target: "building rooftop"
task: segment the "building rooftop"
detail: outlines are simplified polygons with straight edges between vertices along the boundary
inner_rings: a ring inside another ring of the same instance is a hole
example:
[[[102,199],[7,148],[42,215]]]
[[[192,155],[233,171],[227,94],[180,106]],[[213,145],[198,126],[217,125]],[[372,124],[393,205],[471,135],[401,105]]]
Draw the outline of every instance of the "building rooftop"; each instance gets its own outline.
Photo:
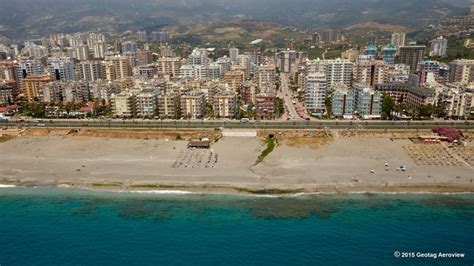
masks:
[[[410,84],[404,83],[383,83],[379,84],[375,84],[375,88],[377,91],[390,90],[395,90],[411,92],[412,93],[421,96],[429,96],[434,94],[435,92],[434,90],[427,88],[425,88],[415,87]]]

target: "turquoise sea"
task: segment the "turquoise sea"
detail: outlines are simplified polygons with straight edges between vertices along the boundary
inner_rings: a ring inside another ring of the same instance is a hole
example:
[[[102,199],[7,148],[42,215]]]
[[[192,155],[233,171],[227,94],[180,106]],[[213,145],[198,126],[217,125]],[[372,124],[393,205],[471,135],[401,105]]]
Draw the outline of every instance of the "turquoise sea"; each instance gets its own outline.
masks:
[[[85,191],[51,188],[0,188],[0,265],[252,265],[474,265],[474,195],[397,194],[306,195],[277,197],[263,197],[197,194],[175,195]],[[465,258],[418,258],[417,253],[464,253]],[[396,251],[408,258],[394,257]]]

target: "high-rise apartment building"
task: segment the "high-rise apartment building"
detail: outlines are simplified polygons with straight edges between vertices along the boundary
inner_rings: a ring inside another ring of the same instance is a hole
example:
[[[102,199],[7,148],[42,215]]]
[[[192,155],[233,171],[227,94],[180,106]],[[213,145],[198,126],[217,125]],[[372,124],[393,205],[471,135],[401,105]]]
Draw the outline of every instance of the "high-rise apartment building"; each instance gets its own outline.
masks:
[[[157,72],[164,75],[177,76],[179,75],[179,73],[181,66],[181,59],[178,57],[164,57],[158,59],[156,64],[157,66]]]
[[[437,38],[432,40],[431,43],[430,52],[430,56],[445,56],[446,54],[448,44],[448,40],[446,39],[441,36]]]
[[[103,42],[98,42],[94,44],[91,46],[93,51],[93,57],[96,59],[100,59],[104,58],[107,51],[107,47],[105,43]]]
[[[115,56],[111,57],[107,57],[105,61],[105,76],[107,80],[122,80],[132,76],[132,71],[130,59],[128,56]]]
[[[98,80],[104,80],[105,78],[105,68],[102,62],[102,61],[97,60],[93,61],[92,60],[90,61],[82,61],[77,64],[77,70],[78,78],[81,80],[93,81]]]
[[[152,63],[153,59],[153,55],[151,51],[147,50],[138,50],[136,54],[136,57],[137,65],[146,65]]]
[[[86,45],[80,45],[73,48],[76,50],[74,58],[78,60],[87,60],[90,58],[89,51],[89,47]]]
[[[237,113],[238,109],[238,102],[237,93],[233,90],[225,90],[217,93],[214,97],[213,103],[214,107],[215,114],[217,118],[234,118]]]
[[[323,72],[313,72],[315,73],[310,73],[306,75],[305,80],[305,106],[308,113],[314,114],[320,116],[325,112],[325,101],[327,85],[326,76]]]
[[[474,82],[474,60],[460,59],[458,60],[454,60],[449,66],[449,82],[455,83],[453,82],[455,82],[463,84],[467,84],[471,82]]]
[[[162,32],[152,31],[150,35],[151,40],[155,42],[166,42],[170,39],[170,35],[166,32]]]
[[[71,58],[67,57],[51,57],[47,59],[48,71],[52,77],[56,80],[63,80],[61,81],[70,80],[75,80],[76,78],[75,68],[75,64],[73,60]]]
[[[95,81],[89,82],[90,87],[90,91],[92,99],[104,100],[106,103],[110,103],[110,100],[113,94],[114,95],[118,94],[121,92],[121,88],[119,83],[110,81],[98,80],[99,81]]]
[[[137,117],[143,117],[152,118],[158,115],[158,103],[157,99],[158,91],[155,89],[145,89],[136,95],[135,104],[136,102],[136,113]]]
[[[181,109],[180,94],[178,93],[168,93],[164,94],[161,94],[157,96],[158,106],[158,114],[160,118],[169,119],[178,119],[181,115]]]
[[[275,68],[273,65],[263,65],[258,67],[257,68],[256,75],[257,79],[257,83],[259,88],[273,88],[275,84],[276,73]]]
[[[397,50],[396,46],[392,44],[388,44],[388,45],[383,47],[382,50],[382,55],[383,61],[389,65],[394,65],[397,52]]]
[[[6,60],[4,61],[0,61],[0,80],[9,81],[17,81],[17,73],[18,63],[15,61],[10,60]]]
[[[240,70],[230,70],[224,74],[224,82],[230,86],[232,88],[238,90],[236,89],[240,88],[243,83],[245,79],[245,75],[244,71]]]
[[[352,82],[352,78],[353,64],[349,60],[335,59],[333,60],[324,60],[320,61],[324,64],[324,71],[328,87],[334,84],[344,84],[350,86]]]
[[[276,109],[275,110],[275,106],[276,94],[273,92],[259,92],[255,97],[255,101],[256,115],[258,119],[268,119],[274,117]]]
[[[377,47],[374,45],[368,45],[365,50],[364,53],[365,55],[372,56],[372,57],[374,60],[377,56]]]
[[[239,49],[237,48],[229,48],[229,56],[232,63],[232,64],[236,64],[238,63],[239,53]]]
[[[346,86],[337,86],[332,94],[331,100],[332,102],[331,107],[332,111],[332,115],[336,117],[342,117],[351,119],[354,113],[356,107],[355,104],[355,90],[350,89]]]
[[[115,94],[111,96],[111,106],[114,116],[118,117],[122,117],[126,118],[135,117],[136,113],[136,108],[135,95],[129,92],[124,91],[118,94]]]
[[[336,43],[340,42],[341,38],[340,32],[336,30],[328,29],[330,30],[325,30],[322,35],[322,41],[327,44]]]
[[[363,118],[363,119],[367,119],[380,118],[382,107],[382,93],[371,88],[366,86],[359,86],[361,85],[355,87],[355,103],[357,114]]]
[[[162,45],[160,47],[160,53],[161,57],[175,57],[173,50],[170,46]]]
[[[395,45],[395,46],[397,50],[397,54],[399,54],[400,48],[400,47],[405,46],[405,42],[406,34],[404,33],[393,33],[391,39],[391,44]]]
[[[23,79],[22,84],[22,92],[25,99],[29,102],[40,100],[42,100],[43,95],[42,93],[42,89],[44,85],[54,80],[51,76],[47,75],[35,76],[31,75]]]
[[[386,65],[384,61],[378,60],[373,60],[371,61],[361,61],[356,63],[354,67],[354,73],[353,75],[355,84],[361,84],[372,87],[376,84],[380,83],[384,83],[386,80],[388,66]]]
[[[132,55],[136,53],[137,51],[137,46],[136,42],[131,41],[121,42],[121,53],[124,55]]]
[[[181,96],[181,113],[184,118],[188,118],[193,119],[203,118],[206,112],[206,96],[204,92],[198,91],[190,91]]]
[[[20,81],[28,76],[33,75],[40,75],[44,74],[44,71],[42,63],[39,60],[35,59],[27,59],[23,60],[20,60],[18,63],[16,73],[16,78]]]
[[[425,46],[402,46],[404,47],[400,47],[400,63],[410,66],[411,73],[415,73],[417,71],[417,67],[419,63],[423,60],[424,54]]]
[[[140,42],[146,42],[148,40],[147,33],[146,31],[138,31],[137,34],[137,40]]]
[[[280,69],[281,72],[288,73],[293,72],[297,70],[299,65],[300,64],[304,62],[305,62],[308,57],[308,53],[299,51],[291,50],[284,50],[286,51],[277,52],[275,55],[275,63],[276,67]]]
[[[14,101],[13,88],[10,86],[0,83],[0,106],[5,106],[9,105]]]
[[[86,102],[90,100],[90,94],[89,83],[84,81],[54,81],[43,85],[42,90],[42,98],[43,102],[48,103],[60,102],[64,101],[75,102]]]

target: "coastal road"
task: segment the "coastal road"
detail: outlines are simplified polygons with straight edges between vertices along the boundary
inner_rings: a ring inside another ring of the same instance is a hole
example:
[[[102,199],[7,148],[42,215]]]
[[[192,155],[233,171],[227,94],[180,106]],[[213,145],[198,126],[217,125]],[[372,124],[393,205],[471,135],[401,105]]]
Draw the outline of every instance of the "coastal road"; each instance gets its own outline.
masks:
[[[284,73],[280,73],[282,92],[283,90],[283,95],[285,103],[288,109],[289,115],[289,117],[293,119],[294,120],[302,120],[302,119],[299,115],[293,103],[293,99],[292,97],[293,93],[289,90],[289,86],[288,75]]]
[[[328,120],[308,121],[304,120],[296,121],[251,121],[247,123],[243,123],[233,120],[229,121],[217,120],[116,120],[68,119],[45,119],[41,120],[30,119],[26,120],[12,120],[0,122],[0,127],[20,127],[43,128],[70,128],[74,129],[85,128],[146,129],[212,129],[217,128],[240,129],[296,130],[297,129],[383,129],[431,129],[437,127],[449,127],[461,129],[474,129],[474,120],[466,121],[360,121]]]

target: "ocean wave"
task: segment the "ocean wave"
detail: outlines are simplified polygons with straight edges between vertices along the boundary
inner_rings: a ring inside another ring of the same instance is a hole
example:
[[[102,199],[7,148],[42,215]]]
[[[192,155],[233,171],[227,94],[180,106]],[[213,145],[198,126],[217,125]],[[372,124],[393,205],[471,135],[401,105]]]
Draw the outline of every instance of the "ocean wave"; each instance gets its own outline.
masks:
[[[189,194],[196,194],[194,193],[189,191],[175,190],[132,190],[126,192],[134,193],[151,194]]]
[[[457,195],[470,194],[474,194],[474,192],[434,192],[430,191],[410,192],[392,192],[370,191],[353,191],[351,192],[304,192],[285,195],[281,195],[281,196],[294,197],[309,196],[314,195],[342,195],[346,194],[348,195],[369,194],[392,195],[411,195],[409,194],[416,195],[430,194],[437,195]]]
[[[10,185],[0,184],[0,188],[13,188],[18,186],[12,185]]]

